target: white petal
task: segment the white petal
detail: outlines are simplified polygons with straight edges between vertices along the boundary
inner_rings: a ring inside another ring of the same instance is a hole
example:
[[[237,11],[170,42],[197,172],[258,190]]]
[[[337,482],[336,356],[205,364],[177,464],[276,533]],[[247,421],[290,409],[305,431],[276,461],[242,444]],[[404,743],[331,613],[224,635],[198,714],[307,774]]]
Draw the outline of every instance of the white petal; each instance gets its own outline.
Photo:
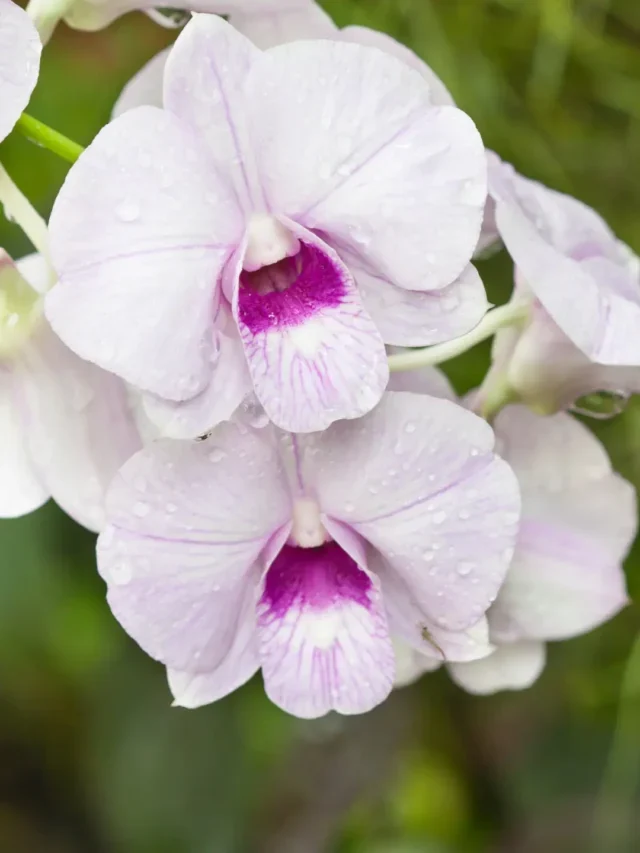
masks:
[[[505,690],[518,690],[530,687],[539,677],[544,667],[546,659],[546,649],[544,643],[530,642],[521,642],[500,646],[488,657],[473,662],[448,664],[448,669],[453,680],[468,692],[482,695],[486,695]]]
[[[11,370],[1,369],[0,377],[0,518],[13,518],[22,516],[36,510],[48,500],[50,495],[37,473],[26,444],[24,430],[23,407],[21,401],[21,385],[19,380]]]

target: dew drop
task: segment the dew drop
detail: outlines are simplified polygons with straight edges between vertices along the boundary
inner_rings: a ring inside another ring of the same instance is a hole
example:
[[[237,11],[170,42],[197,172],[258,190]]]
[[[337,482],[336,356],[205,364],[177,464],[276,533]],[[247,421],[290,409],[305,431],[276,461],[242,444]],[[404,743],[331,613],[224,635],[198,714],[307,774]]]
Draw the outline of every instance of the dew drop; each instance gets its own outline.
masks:
[[[586,395],[576,400],[570,408],[574,413],[600,420],[605,420],[610,419],[623,412],[627,405],[631,395],[627,392],[620,390],[614,391],[601,391]]]
[[[209,460],[213,463],[217,463],[221,461],[225,458],[226,454],[221,448],[216,448],[211,451],[208,455]]]
[[[139,205],[134,201],[129,199],[125,199],[116,207],[116,216],[123,222],[133,222],[139,219],[141,213]]]
[[[439,525],[445,521],[447,517],[446,512],[442,511],[438,511],[432,516],[432,520],[434,524]]]
[[[405,432],[409,434],[413,433],[416,429],[416,425],[412,422],[408,422],[405,426]]]
[[[133,507],[133,512],[137,517],[142,518],[149,514],[150,508],[148,504],[142,501],[137,501]]]
[[[130,582],[132,578],[132,573],[130,564],[124,561],[120,561],[112,566],[110,570],[109,575],[111,582],[118,585],[124,585]]]
[[[460,576],[465,577],[469,575],[473,571],[475,567],[475,563],[468,561],[461,561],[457,567],[457,571]]]

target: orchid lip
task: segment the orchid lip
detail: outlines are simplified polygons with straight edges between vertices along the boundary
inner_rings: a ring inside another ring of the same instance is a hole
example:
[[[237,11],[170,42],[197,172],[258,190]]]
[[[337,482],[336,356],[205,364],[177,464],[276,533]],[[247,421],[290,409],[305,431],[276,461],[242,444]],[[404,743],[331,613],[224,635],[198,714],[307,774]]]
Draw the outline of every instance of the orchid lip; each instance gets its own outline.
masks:
[[[298,248],[294,255],[284,253],[284,243],[280,247],[280,251],[273,254],[275,261],[253,270],[247,269],[246,263],[240,275],[238,304],[240,321],[254,334],[267,331],[300,326],[326,309],[338,307],[345,298],[347,286],[343,271],[339,269],[330,255],[312,243],[296,239]]]
[[[273,615],[281,615],[290,609],[295,598],[300,598],[305,606],[320,612],[327,611],[339,601],[354,601],[369,610],[370,604],[368,597],[372,584],[368,576],[336,542],[327,542],[312,548],[303,548],[288,544],[284,546],[266,575],[264,592],[261,601],[264,611]],[[320,623],[316,628],[316,632],[320,631],[333,641],[333,620],[329,619],[327,624]]]

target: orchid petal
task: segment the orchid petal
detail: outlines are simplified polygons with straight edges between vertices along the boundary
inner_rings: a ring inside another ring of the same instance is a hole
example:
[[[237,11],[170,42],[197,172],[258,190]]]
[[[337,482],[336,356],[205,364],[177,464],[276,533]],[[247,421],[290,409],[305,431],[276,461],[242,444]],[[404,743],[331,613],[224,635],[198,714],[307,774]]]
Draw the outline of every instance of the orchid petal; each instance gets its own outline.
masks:
[[[490,613],[491,634],[494,639],[501,641],[562,639],[586,632],[610,618],[627,604],[626,584],[621,564],[637,531],[636,499],[633,487],[614,472],[604,449],[596,438],[581,424],[565,414],[542,418],[519,405],[502,410],[496,421],[496,430],[501,442],[501,451],[513,468],[520,483],[523,500],[523,518],[513,561],[506,581]]]
[[[27,105],[38,78],[41,50],[40,38],[31,20],[24,10],[10,0],[0,0],[0,142],[8,135]]]
[[[429,85],[431,104],[439,106],[455,106],[454,99],[440,78],[427,64],[410,49],[385,33],[361,26],[347,26],[340,31],[339,37],[343,40],[378,49],[399,59],[414,70],[419,72]]]
[[[469,693],[486,695],[505,690],[518,690],[528,688],[538,679],[545,665],[546,651],[544,644],[535,642],[521,642],[500,646],[488,657],[473,662],[450,664],[448,668],[452,679]]]
[[[192,672],[211,672],[221,663],[233,644],[245,591],[253,567],[272,536],[291,516],[289,492],[271,429],[253,431],[227,424],[218,427],[207,441],[199,442],[158,441],[134,456],[120,471],[107,496],[108,527],[98,540],[98,568],[109,585],[108,599],[114,614],[130,635],[151,655],[176,670]]]
[[[628,257],[600,217],[580,202],[518,176],[511,167],[492,155],[490,161],[491,192],[496,202],[496,222],[501,236],[522,277],[560,328],[583,353],[594,361],[610,365],[640,365],[640,338],[636,332],[640,323],[640,292],[638,272],[628,261]]]
[[[441,661],[420,653],[410,645],[394,639],[393,646],[396,665],[396,675],[394,684],[396,688],[407,686],[418,680],[423,674],[437,670],[442,665]]]
[[[79,358],[69,350],[44,322],[16,361],[16,371],[21,384],[24,435],[33,463],[48,491],[65,512],[86,528],[97,532],[104,527],[104,505],[106,490],[118,470],[142,445],[123,383],[116,377]]]
[[[242,234],[243,220],[228,189],[193,133],[170,114],[148,106],[124,113],[102,131],[71,170],[55,204],[50,223],[53,260],[61,280],[47,296],[46,311],[53,328],[75,353],[121,376],[138,387],[174,400],[188,399],[205,388],[211,372],[214,324],[219,296],[217,283],[233,242]]]
[[[150,394],[145,395],[143,404],[146,415],[156,425],[163,436],[178,439],[189,439],[204,435],[220,423],[230,419],[245,397],[252,389],[252,385],[240,340],[235,332],[232,336],[220,332],[218,336],[218,352],[213,365],[212,376],[206,388],[190,400],[179,403],[172,402]]]
[[[380,332],[386,344],[413,347],[430,345],[453,339],[467,333],[479,323],[489,307],[482,281],[475,267],[468,265],[460,277],[447,287],[436,291],[412,291],[396,287],[381,277],[369,273],[351,262],[350,268],[356,279],[366,308]]]
[[[388,387],[388,391],[403,391],[427,395],[449,400],[453,402],[458,402],[458,398],[456,393],[445,373],[437,367],[428,366],[423,368],[404,371],[398,371],[391,374]]]
[[[482,141],[469,117],[452,107],[431,107],[429,87],[419,75],[398,60],[373,49],[347,43],[322,41],[293,43],[268,50],[252,68],[246,84],[248,120],[267,205],[312,230],[320,230],[339,251],[342,247],[368,260],[379,274],[396,285],[415,290],[439,289],[452,283],[465,270],[478,239],[486,193],[486,160]]]
[[[302,39],[338,38],[338,29],[329,16],[312,0],[304,0],[304,2],[299,2],[295,8],[284,8],[277,10],[253,10],[245,12],[235,12],[230,14],[229,21],[237,30],[247,37],[259,48],[266,49],[289,42]]]
[[[26,447],[22,414],[23,406],[21,391],[21,384],[13,371],[2,368],[0,372],[0,432],[2,448],[0,455],[0,518],[17,518],[39,509],[51,496],[40,478]]]
[[[518,487],[511,469],[492,453],[494,438],[491,428],[478,417],[448,401],[422,395],[392,392],[366,417],[354,423],[340,422],[313,440],[306,464],[324,513],[350,526],[376,547],[405,582],[428,624],[456,632],[476,623],[496,596],[511,561],[519,517]]]
[[[113,108],[112,117],[114,119],[131,109],[142,106],[163,107],[163,82],[166,63],[171,50],[170,46],[158,53],[142,67],[126,85],[123,89]]]
[[[243,93],[251,70],[263,54],[244,36],[224,20],[215,16],[200,15],[194,18],[179,36],[168,58],[165,69],[164,92],[164,106],[198,133],[209,149],[210,157],[233,183],[238,205],[248,212],[262,203],[262,192],[249,139]]]
[[[192,672],[169,669],[167,673],[169,685],[174,698],[174,705],[187,708],[196,708],[213,702],[229,694],[248,681],[260,667],[257,651],[255,606],[255,598],[259,577],[247,578],[245,599],[240,608],[235,636],[227,654],[215,669],[205,672]]]

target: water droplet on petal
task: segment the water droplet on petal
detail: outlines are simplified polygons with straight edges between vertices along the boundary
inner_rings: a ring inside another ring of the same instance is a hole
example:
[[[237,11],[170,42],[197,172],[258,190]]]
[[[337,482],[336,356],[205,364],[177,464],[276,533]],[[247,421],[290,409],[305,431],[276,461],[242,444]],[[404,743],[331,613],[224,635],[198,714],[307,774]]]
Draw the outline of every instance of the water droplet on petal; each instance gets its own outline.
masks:
[[[148,515],[150,510],[150,505],[142,501],[137,501],[133,507],[133,512],[137,517],[142,518]]]
[[[224,459],[226,455],[225,451],[220,448],[216,448],[211,451],[208,455],[209,460],[214,463],[220,462]]]
[[[112,565],[109,572],[109,577],[112,583],[119,585],[124,585],[130,582],[132,578],[132,572],[130,564],[124,561],[120,561]]]
[[[461,561],[457,567],[457,571],[460,576],[465,577],[469,575],[473,571],[475,567],[475,563],[471,561]]]
[[[123,222],[127,222],[127,223],[136,221],[141,216],[140,206],[134,201],[130,199],[124,199],[116,208],[116,216]]]
[[[605,420],[610,419],[623,412],[627,405],[631,395],[624,391],[619,390],[615,391],[601,391],[586,395],[578,399],[570,408],[574,413],[590,417],[599,420]]]

